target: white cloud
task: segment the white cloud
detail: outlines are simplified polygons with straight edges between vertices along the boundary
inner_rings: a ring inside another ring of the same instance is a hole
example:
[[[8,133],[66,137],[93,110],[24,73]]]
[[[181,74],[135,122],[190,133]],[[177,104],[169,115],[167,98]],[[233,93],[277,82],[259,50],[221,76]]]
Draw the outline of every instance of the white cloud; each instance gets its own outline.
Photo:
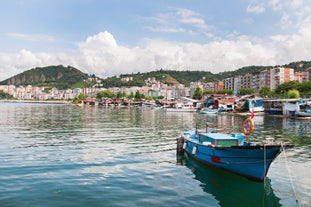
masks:
[[[281,28],[284,30],[288,28],[292,25],[292,20],[291,22],[290,15],[288,13],[284,13],[281,18],[280,23]]]
[[[158,14],[154,17],[145,17],[143,18],[149,26],[145,26],[145,28],[153,32],[181,32],[194,33],[193,29],[197,30],[194,32],[199,32],[201,33],[210,29],[211,27],[207,25],[202,15],[198,13],[188,9],[179,8],[181,9],[174,9],[166,13],[162,13]]]
[[[282,3],[281,5],[280,0],[269,0],[268,3],[271,7],[273,10],[277,11],[281,9],[282,7]]]
[[[68,55],[64,53],[51,54],[47,53],[34,53],[30,51],[23,49],[16,53],[0,53],[0,80],[3,80],[10,77],[18,74],[32,68],[37,67],[43,66],[54,65],[65,64],[74,65],[75,63],[74,59]]]
[[[76,52],[74,54],[58,53],[35,53],[28,50],[21,50],[16,53],[0,53],[0,81],[22,72],[31,68],[52,65],[71,65],[85,72],[103,77],[112,76],[118,74],[125,74],[156,70],[161,68],[179,70],[204,70],[216,73],[224,71],[235,70],[243,66],[256,65],[270,65],[285,64],[292,61],[305,60],[310,60],[311,42],[311,29],[307,26],[311,24],[311,16],[302,22],[299,30],[295,33],[291,35],[277,35],[271,36],[269,40],[264,40],[257,37],[243,36],[235,34],[233,40],[226,40],[214,41],[207,44],[176,42],[167,41],[159,39],[145,39],[143,43],[134,47],[127,47],[119,44],[111,33],[105,31],[86,38],[86,40],[77,44]]]
[[[264,6],[263,4],[260,4],[256,5],[248,5],[247,10],[248,13],[254,13],[259,14],[264,12],[265,10]]]
[[[31,34],[15,33],[7,33],[6,35],[11,38],[15,39],[31,41],[38,41],[51,42],[55,42],[58,40],[55,37],[43,34]]]

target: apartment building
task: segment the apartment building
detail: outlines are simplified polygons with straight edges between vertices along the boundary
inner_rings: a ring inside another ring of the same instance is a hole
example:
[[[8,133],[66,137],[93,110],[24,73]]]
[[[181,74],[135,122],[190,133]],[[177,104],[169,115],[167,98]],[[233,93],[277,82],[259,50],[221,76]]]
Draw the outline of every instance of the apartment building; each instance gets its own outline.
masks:
[[[294,75],[294,80],[296,80],[300,83],[302,83],[304,81],[308,81],[309,79],[309,72],[305,71],[306,72],[295,72]]]
[[[224,82],[222,81],[214,81],[214,90],[217,91],[224,90]]]
[[[308,81],[311,81],[311,68],[309,68],[305,71],[308,72]]]
[[[242,79],[242,81],[241,85],[242,83],[241,87],[244,88],[251,88],[252,86],[252,76],[253,78],[252,74],[251,74],[247,73],[249,74],[244,75]]]
[[[234,90],[234,77],[229,77],[231,78],[227,78],[223,80],[224,84],[224,89],[230,90]]]
[[[291,68],[277,67],[275,68],[270,69],[270,81],[269,79],[270,84],[270,88],[271,90],[275,90],[277,86],[281,84],[286,82],[293,81],[294,79],[294,69]]]

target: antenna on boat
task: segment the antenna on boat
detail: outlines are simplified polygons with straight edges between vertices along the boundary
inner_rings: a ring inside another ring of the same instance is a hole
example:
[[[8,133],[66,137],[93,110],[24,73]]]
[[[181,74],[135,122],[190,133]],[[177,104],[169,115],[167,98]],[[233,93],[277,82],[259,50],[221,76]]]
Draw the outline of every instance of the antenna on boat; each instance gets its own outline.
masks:
[[[206,122],[206,134],[208,132],[209,124],[210,123]]]
[[[199,131],[200,123],[197,119],[196,124],[196,134],[199,134]]]

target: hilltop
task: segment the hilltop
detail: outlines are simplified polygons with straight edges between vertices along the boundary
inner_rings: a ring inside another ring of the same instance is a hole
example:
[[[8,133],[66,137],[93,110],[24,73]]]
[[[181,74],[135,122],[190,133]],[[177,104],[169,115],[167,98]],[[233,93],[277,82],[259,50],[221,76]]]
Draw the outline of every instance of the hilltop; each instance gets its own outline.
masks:
[[[281,67],[287,67],[292,68],[296,71],[303,71],[311,67],[311,61],[300,61],[298,62],[293,62],[285,65],[269,66],[247,66],[234,71],[228,71],[215,74],[209,71],[187,71],[165,70],[163,69],[155,71],[142,73],[139,72],[135,74],[122,74],[116,78],[116,76],[103,79],[97,78],[99,80],[101,80],[102,87],[108,88],[111,87],[120,87],[143,86],[148,78],[154,77],[156,80],[169,85],[182,84],[189,86],[191,82],[199,81],[206,82],[210,82],[240,75],[244,75],[248,73],[255,73],[267,69],[280,66]],[[80,88],[92,86],[96,83],[84,81],[91,77],[95,79],[95,75],[89,75],[71,66],[65,67],[61,65],[56,66],[38,67],[26,71],[0,82],[0,85],[7,85],[12,84],[18,86],[22,85],[23,86],[29,85],[36,86],[44,86],[55,87],[59,89],[76,88]],[[122,78],[130,78],[129,81],[122,81]]]
[[[125,86],[123,87],[136,86],[142,86],[146,83],[143,81],[151,77],[155,77],[159,81],[163,83],[167,83],[168,85],[172,85],[176,83],[180,83],[189,86],[191,82],[199,81],[206,82],[210,82],[240,75],[244,75],[248,73],[254,73],[259,72],[263,70],[275,67],[286,67],[293,68],[295,72],[302,71],[306,70],[306,69],[311,67],[311,61],[300,61],[298,62],[293,62],[285,65],[267,66],[251,66],[243,67],[237,70],[233,71],[229,71],[223,72],[216,74],[214,74],[209,71],[187,71],[165,70],[161,69],[161,70],[149,72],[132,74],[123,74],[118,77],[113,77],[107,78],[102,81],[103,87],[120,87]],[[128,77],[132,77],[132,81],[121,81],[121,78],[126,78]]]
[[[75,87],[79,85],[85,85],[85,81],[89,76],[88,74],[84,73],[77,69],[71,66],[65,67],[61,65],[56,66],[39,67],[31,69],[19,74],[0,82],[1,85],[10,85],[10,84],[18,86],[22,85],[23,86],[29,85],[38,86],[43,86],[56,87],[60,89],[64,89],[71,88]]]

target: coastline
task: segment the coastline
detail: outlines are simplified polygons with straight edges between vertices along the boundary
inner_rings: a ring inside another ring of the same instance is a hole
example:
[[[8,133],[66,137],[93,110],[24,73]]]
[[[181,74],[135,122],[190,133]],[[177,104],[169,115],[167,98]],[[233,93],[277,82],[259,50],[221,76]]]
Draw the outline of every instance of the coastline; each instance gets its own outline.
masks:
[[[53,100],[48,100],[50,101],[44,100],[46,101],[36,100],[12,100],[2,99],[4,100],[0,100],[0,103],[27,103],[44,104],[68,104],[72,102],[69,101]]]

